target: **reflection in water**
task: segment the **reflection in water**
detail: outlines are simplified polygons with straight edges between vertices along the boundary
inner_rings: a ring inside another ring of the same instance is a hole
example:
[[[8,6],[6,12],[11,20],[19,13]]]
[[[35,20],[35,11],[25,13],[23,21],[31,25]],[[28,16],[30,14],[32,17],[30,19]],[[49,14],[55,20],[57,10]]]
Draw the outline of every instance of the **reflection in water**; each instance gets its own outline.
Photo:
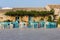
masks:
[[[46,22],[43,21],[39,22],[29,22],[26,26],[26,23],[24,22],[19,22],[21,23],[15,22],[1,22],[0,25],[0,29],[5,29],[18,28],[46,28],[44,27],[49,28],[56,28],[57,26],[56,22]]]

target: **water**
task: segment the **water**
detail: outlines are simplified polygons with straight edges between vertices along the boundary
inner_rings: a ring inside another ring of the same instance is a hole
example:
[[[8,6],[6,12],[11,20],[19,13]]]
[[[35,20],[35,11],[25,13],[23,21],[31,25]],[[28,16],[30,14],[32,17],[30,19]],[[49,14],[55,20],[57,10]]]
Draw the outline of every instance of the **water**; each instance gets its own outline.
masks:
[[[46,26],[46,28],[56,28],[57,26],[58,25],[54,22],[49,22]]]
[[[34,28],[38,28],[38,23],[36,22],[32,23],[34,24]]]
[[[40,24],[40,28],[44,28],[45,23],[46,22],[42,21],[38,24]]]
[[[24,22],[20,22],[19,25],[20,28],[26,28],[26,23]]]
[[[10,22],[0,22],[0,28],[5,29],[9,29],[10,27]]]
[[[13,28],[19,28],[19,23],[17,22],[13,22]]]
[[[44,28],[46,26],[46,28],[57,28],[57,23],[53,22],[48,22],[47,24],[43,21],[39,22],[29,22],[27,26],[25,24],[27,23],[23,22],[18,23],[16,20],[16,22],[0,22],[0,30],[1,28],[4,29],[10,29],[10,24],[14,25],[13,26],[13,28]],[[45,25],[45,24],[46,24],[46,25]]]
[[[29,22],[28,24],[28,28],[33,28],[34,24],[33,26],[33,22]]]
[[[10,27],[9,24],[10,26],[9,22],[4,22],[4,28],[10,28]]]

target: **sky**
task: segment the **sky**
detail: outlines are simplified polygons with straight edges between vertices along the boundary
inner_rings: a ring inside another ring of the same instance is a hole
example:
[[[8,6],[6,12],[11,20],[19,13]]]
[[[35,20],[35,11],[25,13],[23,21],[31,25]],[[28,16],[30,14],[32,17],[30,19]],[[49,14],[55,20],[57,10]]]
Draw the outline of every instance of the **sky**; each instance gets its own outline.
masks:
[[[49,4],[60,4],[60,0],[0,0],[0,7],[43,7]]]

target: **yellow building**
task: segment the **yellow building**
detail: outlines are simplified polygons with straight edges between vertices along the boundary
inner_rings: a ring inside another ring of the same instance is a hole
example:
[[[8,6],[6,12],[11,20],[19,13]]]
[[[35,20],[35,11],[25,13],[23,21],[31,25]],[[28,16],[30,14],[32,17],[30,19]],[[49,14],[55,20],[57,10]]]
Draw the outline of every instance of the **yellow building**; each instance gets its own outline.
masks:
[[[54,9],[55,13],[54,11],[55,19],[56,20],[58,20],[60,16],[60,5],[56,5],[52,4],[53,5],[48,5],[47,4],[46,9],[50,11],[52,9]]]
[[[0,11],[0,22],[7,20],[15,21],[16,17],[8,16],[4,15],[6,12],[11,11],[21,10],[32,11],[30,10],[41,11],[46,11],[46,9],[44,8],[10,8],[6,7],[8,8],[1,8]],[[23,20],[28,21],[28,16],[24,16],[22,19]],[[18,21],[21,21],[21,18],[20,16],[19,18],[20,20]]]
[[[40,8],[8,8],[10,7],[2,8],[0,10],[0,22],[7,20],[15,21],[16,17],[9,16],[3,15],[7,12],[10,11],[23,10],[29,11],[33,10],[38,11],[50,11],[52,9],[56,10],[55,11],[55,13],[54,13],[57,21],[58,17],[59,19],[60,13],[60,5],[47,5],[46,7]],[[22,19],[22,20],[27,21],[28,21],[28,16],[24,16]],[[34,17],[33,20],[39,21],[39,18],[42,18],[40,17]],[[20,20],[18,21],[21,21],[21,17],[19,17]],[[44,19],[47,19],[47,15],[46,18]]]

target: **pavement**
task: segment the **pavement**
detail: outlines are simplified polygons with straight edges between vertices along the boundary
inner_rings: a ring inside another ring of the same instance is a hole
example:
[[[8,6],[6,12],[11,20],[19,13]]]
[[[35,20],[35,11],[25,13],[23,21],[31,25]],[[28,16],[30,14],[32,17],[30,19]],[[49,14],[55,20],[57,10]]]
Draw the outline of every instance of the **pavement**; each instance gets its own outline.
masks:
[[[41,29],[8,29],[0,30],[0,40],[60,40],[60,29],[57,28],[53,29],[43,29],[39,28]]]

